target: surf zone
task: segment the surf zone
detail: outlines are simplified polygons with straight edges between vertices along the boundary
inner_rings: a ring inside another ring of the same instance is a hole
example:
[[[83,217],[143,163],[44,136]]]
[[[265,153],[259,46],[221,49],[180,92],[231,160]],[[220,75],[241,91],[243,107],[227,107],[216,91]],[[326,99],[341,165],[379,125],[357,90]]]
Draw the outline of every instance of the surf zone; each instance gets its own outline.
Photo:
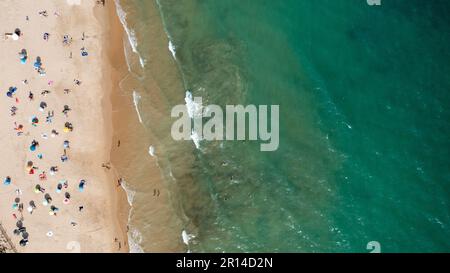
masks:
[[[187,92],[185,105],[177,105],[171,109],[171,117],[178,119],[172,124],[171,133],[173,140],[192,140],[197,148],[200,148],[200,141],[242,141],[246,140],[253,141],[260,141],[260,151],[276,151],[279,146],[279,105],[249,105],[245,106],[241,105],[226,105],[224,110],[218,105],[214,105],[202,106],[202,97],[195,97],[193,100],[191,94]]]

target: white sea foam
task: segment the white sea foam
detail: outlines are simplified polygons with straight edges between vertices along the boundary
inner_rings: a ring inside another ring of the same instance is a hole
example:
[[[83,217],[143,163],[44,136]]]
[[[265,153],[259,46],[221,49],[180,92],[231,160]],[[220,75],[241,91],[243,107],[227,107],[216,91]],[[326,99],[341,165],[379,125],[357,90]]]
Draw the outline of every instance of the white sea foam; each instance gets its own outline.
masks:
[[[169,50],[172,54],[173,58],[176,59],[176,49],[171,40],[169,38],[169,44],[168,46]]]
[[[185,100],[188,114],[190,118],[201,118],[203,114],[202,112],[203,110],[203,106],[199,103],[194,101],[193,98],[192,94],[190,91],[186,91]]]
[[[155,150],[154,146],[150,145],[152,146],[150,146],[148,151],[151,156],[154,157],[155,155]]]
[[[203,114],[203,109],[204,111],[202,104],[199,103],[194,101],[192,94],[190,91],[186,91],[185,95],[185,99],[187,110],[189,117],[193,119],[196,118],[202,118]],[[190,136],[198,150],[200,147],[200,137],[196,131],[192,130],[192,131]]]
[[[128,239],[129,251],[131,253],[142,253],[144,252],[140,245],[142,241],[142,236],[140,232],[135,228],[132,227],[128,233],[127,235]],[[130,223],[131,216],[132,212],[132,207],[134,199],[136,192],[130,188],[126,182],[127,181],[122,181],[121,186],[123,188],[127,195],[127,200],[131,208],[130,208],[128,216],[128,223]]]
[[[126,33],[133,52],[137,54],[138,55],[140,64],[143,69],[145,66],[145,61],[142,57],[137,49],[138,43],[135,32],[134,30],[128,27],[126,19],[127,18],[127,14],[126,13],[121,6],[119,2],[119,0],[115,0],[117,14],[123,26]]]
[[[188,234],[186,230],[183,230],[181,234],[183,242],[188,246],[189,246],[190,241],[194,238],[196,237],[192,234]]]
[[[201,140],[197,132],[193,130],[192,131],[190,136],[194,143],[197,149],[200,149],[200,140]]]
[[[134,205],[133,204],[134,199],[136,192],[130,188],[126,182],[127,181],[122,180],[121,185],[121,186],[124,190],[125,191],[127,196],[127,200],[130,206]]]
[[[129,54],[130,50],[129,52],[126,47],[126,43],[124,39],[123,44],[124,54],[126,62],[128,69],[129,72],[132,72],[131,65],[129,58]]]
[[[129,249],[130,253],[145,253],[140,245],[142,242],[142,234],[135,228],[131,228],[131,229],[128,235],[128,239]]]
[[[139,99],[140,101],[141,97],[136,91],[133,91],[133,101],[138,117],[140,123],[141,123],[142,125],[143,121],[140,114],[138,107]]]

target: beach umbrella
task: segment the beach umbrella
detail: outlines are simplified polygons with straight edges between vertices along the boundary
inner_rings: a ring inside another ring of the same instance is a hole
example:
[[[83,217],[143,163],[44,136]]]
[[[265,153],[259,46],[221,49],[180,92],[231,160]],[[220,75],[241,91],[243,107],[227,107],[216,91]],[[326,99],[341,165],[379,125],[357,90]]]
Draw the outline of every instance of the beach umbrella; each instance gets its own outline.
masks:
[[[45,111],[43,110],[47,107],[47,103],[45,102],[41,102],[40,105],[40,111]]]
[[[74,131],[73,130],[73,125],[71,123],[67,122],[65,123],[64,132]]]
[[[3,184],[6,185],[10,185],[11,181],[11,178],[8,176],[7,176],[4,181]]]
[[[69,204],[70,202],[70,197],[71,197],[69,193],[67,191],[65,194],[65,199],[63,201],[64,204]]]
[[[58,183],[56,190],[57,193],[60,193],[62,189],[62,184],[60,183]]]
[[[17,87],[9,87],[8,92],[7,91],[6,95],[11,98],[16,91],[17,91]]]
[[[26,49],[22,49],[20,53],[19,51],[19,56],[22,64],[25,64],[27,59],[27,53]]]
[[[22,239],[22,241],[21,239],[19,243],[21,247],[22,245],[23,247],[27,245],[28,244],[28,240],[26,239]]]
[[[81,193],[84,189],[86,182],[85,180],[80,180],[80,182],[78,188]]]
[[[65,140],[63,145],[65,149],[66,149],[70,148],[69,144],[70,144],[68,140]]]
[[[44,197],[47,202],[50,203],[52,202],[52,200],[51,196],[47,193],[47,195],[46,193]]]

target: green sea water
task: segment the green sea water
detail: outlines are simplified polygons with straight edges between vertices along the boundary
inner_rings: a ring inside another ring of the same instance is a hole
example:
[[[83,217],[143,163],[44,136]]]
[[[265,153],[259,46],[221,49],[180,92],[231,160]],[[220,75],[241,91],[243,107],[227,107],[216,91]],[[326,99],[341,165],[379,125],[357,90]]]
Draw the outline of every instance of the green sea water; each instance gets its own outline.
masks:
[[[167,32],[175,48],[177,64],[186,89],[203,98],[204,104],[280,105],[280,146],[276,152],[260,152],[258,142],[201,142],[201,149],[193,149],[189,183],[179,183],[182,207],[191,225],[195,226],[194,238],[189,245],[190,250],[196,252],[369,252],[366,245],[372,241],[379,242],[382,252],[450,252],[450,31],[450,2],[443,0],[398,0],[382,1],[382,6],[369,6],[365,0],[208,0],[158,0],[158,5]],[[145,13],[150,1],[128,0],[140,12],[135,15],[135,31],[145,32]],[[141,55],[146,59],[145,40],[138,47]],[[184,90],[179,90],[179,98],[184,98]],[[190,141],[184,144],[194,146]]]

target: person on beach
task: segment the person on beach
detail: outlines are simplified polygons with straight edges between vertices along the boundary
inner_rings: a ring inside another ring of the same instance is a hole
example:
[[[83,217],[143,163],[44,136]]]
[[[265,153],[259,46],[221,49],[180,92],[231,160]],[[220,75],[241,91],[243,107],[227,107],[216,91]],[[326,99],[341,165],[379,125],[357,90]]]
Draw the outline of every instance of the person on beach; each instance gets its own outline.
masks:
[[[66,205],[70,203],[70,199],[71,197],[70,193],[66,192],[64,195],[65,197],[63,201],[64,204]]]
[[[80,182],[78,188],[81,193],[84,189],[86,185],[86,181],[83,179],[84,180],[80,180]]]
[[[43,90],[41,93],[42,96],[46,96],[46,95],[51,93],[51,91],[47,90]]]
[[[82,47],[81,50],[81,56],[85,57],[88,56],[88,53],[85,47]]]
[[[54,176],[58,171],[58,166],[54,166],[50,167],[50,175]]]
[[[30,147],[30,151],[35,151],[38,146],[39,146],[39,142],[38,142],[35,140],[34,139],[31,143]]]
[[[61,182],[59,183],[58,184],[56,190],[57,193],[60,193],[62,191],[63,185]]]
[[[5,33],[5,38],[8,39],[6,38],[10,37],[15,41],[19,40],[19,39],[22,34],[21,30],[18,28],[17,27],[13,33]]]
[[[32,200],[29,202],[29,205],[27,209],[27,210],[31,215],[33,212],[36,208],[35,202]]]
[[[36,184],[34,188],[35,193],[45,193],[45,189],[43,188],[38,184]]]
[[[30,101],[33,101],[34,97],[34,95],[30,90],[29,93],[28,97]]]
[[[16,121],[14,124],[15,126],[14,130],[17,131],[17,136],[19,136],[23,134],[23,128],[24,128],[22,124],[17,125]]]
[[[7,176],[4,180],[3,184],[6,185],[10,185],[11,183],[11,177],[9,176]]]
[[[10,110],[11,116],[15,116],[16,115],[16,111],[19,109],[15,106],[12,106]]]
[[[28,57],[27,55],[27,51],[26,49],[22,49],[20,53],[19,51],[20,62],[23,64],[25,64]]]
[[[40,103],[39,111],[40,110],[42,113],[45,109],[46,107],[47,109],[47,103],[43,101]]]
[[[47,179],[46,172],[44,171],[39,175],[39,179],[42,181],[48,180]]]
[[[71,123],[67,122],[65,124],[64,130],[62,131],[67,132],[71,132],[73,131],[73,127]]]
[[[51,136],[54,137],[58,136],[59,134],[54,128],[51,132]]]
[[[63,42],[62,42],[64,46],[70,45],[72,42],[72,38],[68,35],[64,35],[63,38]]]
[[[48,194],[45,194],[44,198],[46,202],[46,204],[51,204],[52,203],[52,199],[50,195],[51,194],[46,193]]]
[[[64,149],[64,153],[61,157],[61,160],[63,163],[67,161],[68,159],[67,152],[66,154],[66,149]]]
[[[34,174],[34,170],[38,168],[36,167],[35,167],[33,162],[32,161],[28,161],[27,163],[26,170],[29,174]]]
[[[52,120],[54,116],[54,111],[48,111],[48,114],[46,118],[46,123],[52,123]]]
[[[35,116],[34,115],[31,119],[31,122],[32,126],[36,127],[39,122],[39,119]]]
[[[70,142],[67,140],[66,139],[63,143],[64,150],[65,149],[69,149],[70,147]]]
[[[37,56],[35,62],[34,61],[34,66],[36,70],[40,68],[41,68],[42,64],[42,62],[40,56]]]
[[[53,205],[50,207],[50,209],[49,214],[52,215],[56,216],[58,211],[59,211],[59,209]]]
[[[64,105],[64,108],[62,112],[67,118],[68,116],[68,112],[72,110],[68,105]]]
[[[8,96],[6,97],[13,98],[13,96],[17,90],[17,87],[9,87],[9,88],[6,94]]]

